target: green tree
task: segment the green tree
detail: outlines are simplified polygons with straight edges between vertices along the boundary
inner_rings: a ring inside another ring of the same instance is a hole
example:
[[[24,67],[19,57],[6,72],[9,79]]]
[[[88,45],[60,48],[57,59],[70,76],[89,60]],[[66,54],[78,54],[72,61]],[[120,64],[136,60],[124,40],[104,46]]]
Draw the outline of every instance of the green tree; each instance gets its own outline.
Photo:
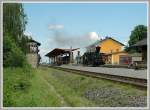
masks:
[[[4,3],[3,6],[3,35],[5,38],[5,35],[9,33],[12,36],[16,43],[16,45],[20,46],[18,47],[23,47],[22,44],[23,42],[24,44],[24,36],[25,26],[27,23],[27,18],[25,13],[24,12],[23,5],[19,3]],[[21,48],[22,51],[24,51],[24,48]]]
[[[29,40],[28,36],[24,35],[23,36],[21,40],[21,44],[20,46],[21,50],[25,53],[23,54],[26,54],[27,48],[27,46],[26,45]]]
[[[24,54],[19,47],[18,48],[15,42],[13,38],[12,40],[12,37],[10,35],[6,35],[4,38],[4,41],[3,54],[4,52],[3,56],[4,64],[3,62],[4,66],[4,67],[9,66],[14,67],[18,67],[18,66],[22,67],[25,61],[25,55]]]
[[[128,42],[129,46],[133,45],[134,44],[138,41],[142,40],[142,39],[147,37],[147,26],[142,25],[138,25],[138,27],[137,25],[131,33],[130,38]]]
[[[27,42],[28,37],[24,35],[25,27],[27,23],[27,18],[25,13],[24,12],[23,5],[19,3],[4,3],[3,6],[3,62],[5,63],[3,63],[5,67],[8,66],[23,66],[23,64],[25,61],[26,44]]]

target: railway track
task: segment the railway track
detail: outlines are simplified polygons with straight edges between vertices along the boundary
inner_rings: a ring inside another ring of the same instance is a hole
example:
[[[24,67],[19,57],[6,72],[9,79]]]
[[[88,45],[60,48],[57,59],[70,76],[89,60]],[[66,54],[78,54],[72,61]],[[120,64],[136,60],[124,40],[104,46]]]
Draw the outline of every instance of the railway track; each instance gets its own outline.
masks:
[[[48,67],[64,71],[76,74],[78,74],[90,77],[105,79],[113,81],[118,81],[116,82],[124,83],[136,86],[138,87],[147,88],[147,80],[145,79],[135,78],[123,76],[113,75],[102,73],[91,72],[87,71],[79,70],[72,69],[59,67],[57,66],[48,66]]]

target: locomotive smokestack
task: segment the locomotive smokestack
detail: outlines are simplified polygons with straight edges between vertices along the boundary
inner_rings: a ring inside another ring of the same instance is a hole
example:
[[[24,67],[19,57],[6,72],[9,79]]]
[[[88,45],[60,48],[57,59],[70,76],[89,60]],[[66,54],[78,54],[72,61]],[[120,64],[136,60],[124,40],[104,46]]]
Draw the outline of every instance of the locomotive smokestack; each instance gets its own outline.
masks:
[[[96,53],[99,53],[100,51],[101,46],[100,48],[100,46],[96,46]]]

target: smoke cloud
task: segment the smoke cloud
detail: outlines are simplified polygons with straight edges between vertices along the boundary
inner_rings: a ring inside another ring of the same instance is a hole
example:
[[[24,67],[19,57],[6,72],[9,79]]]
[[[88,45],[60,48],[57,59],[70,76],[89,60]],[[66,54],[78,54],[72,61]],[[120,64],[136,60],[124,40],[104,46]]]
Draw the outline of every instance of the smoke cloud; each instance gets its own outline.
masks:
[[[100,39],[96,32],[90,32],[83,35],[78,36],[74,35],[70,35],[67,33],[63,31],[59,31],[55,30],[54,32],[53,30],[53,37],[50,39],[53,40],[53,44],[54,42],[56,46],[60,48],[65,47],[70,47],[70,46],[79,48],[83,48],[97,41],[97,40],[101,40]]]
[[[81,35],[78,35],[78,33],[74,35],[70,34],[69,32],[64,30],[64,26],[62,25],[55,24],[55,25],[50,24],[48,28],[50,31],[50,35],[46,42],[46,47],[45,47],[43,52],[44,53],[40,52],[44,55],[48,52],[54,49],[55,48],[64,48],[69,49],[70,47],[75,48],[80,48],[80,50],[79,50],[81,55],[83,55],[86,50],[86,48],[84,48],[94,43],[98,40],[100,40],[100,38],[96,32],[91,32],[85,33]],[[77,51],[74,51],[74,58],[77,54]]]
[[[50,29],[48,30],[50,30],[63,29],[64,27],[64,25],[58,24],[50,24],[48,28]]]

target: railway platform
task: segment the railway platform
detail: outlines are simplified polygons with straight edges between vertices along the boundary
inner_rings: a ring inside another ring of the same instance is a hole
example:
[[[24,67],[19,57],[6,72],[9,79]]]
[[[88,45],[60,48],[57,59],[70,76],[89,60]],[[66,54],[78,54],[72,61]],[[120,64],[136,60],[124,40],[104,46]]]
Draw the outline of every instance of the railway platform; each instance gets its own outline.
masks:
[[[139,70],[130,69],[126,68],[116,68],[100,67],[88,67],[82,66],[66,65],[62,65],[58,67],[60,67],[66,69],[64,68],[69,69],[78,70],[92,72],[102,74],[114,75],[119,76],[128,77],[142,79],[147,79],[147,69]]]

